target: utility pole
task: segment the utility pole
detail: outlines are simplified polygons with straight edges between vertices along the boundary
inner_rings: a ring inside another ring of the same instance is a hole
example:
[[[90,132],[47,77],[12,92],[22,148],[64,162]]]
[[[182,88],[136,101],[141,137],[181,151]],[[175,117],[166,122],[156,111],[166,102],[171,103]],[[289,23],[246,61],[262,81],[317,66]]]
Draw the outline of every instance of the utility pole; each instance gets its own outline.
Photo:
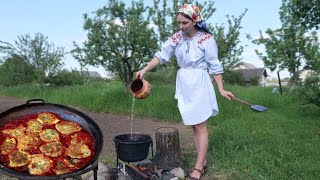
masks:
[[[278,80],[279,86],[280,94],[282,94],[282,89],[280,75],[278,70],[277,72]]]

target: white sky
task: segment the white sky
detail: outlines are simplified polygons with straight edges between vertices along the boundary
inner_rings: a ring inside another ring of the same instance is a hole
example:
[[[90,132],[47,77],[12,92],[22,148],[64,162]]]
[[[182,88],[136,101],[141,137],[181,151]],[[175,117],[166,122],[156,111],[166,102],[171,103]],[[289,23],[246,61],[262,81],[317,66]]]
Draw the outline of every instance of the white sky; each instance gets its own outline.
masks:
[[[69,50],[73,48],[72,41],[83,42],[86,38],[86,32],[83,31],[83,13],[90,13],[108,4],[108,0],[57,0],[51,1],[35,0],[29,1],[17,0],[1,1],[0,12],[0,41],[12,43],[16,40],[18,36],[28,34],[33,35],[39,32],[48,37],[48,41],[53,43],[57,46],[62,46]],[[245,47],[243,55],[243,61],[254,64],[258,67],[264,67],[263,63],[255,54],[254,49],[261,48],[254,45],[246,39],[246,34],[249,34],[253,37],[257,37],[260,29],[263,33],[268,28],[276,29],[280,27],[279,13],[279,9],[281,5],[281,0],[215,0],[216,11],[211,19],[206,20],[213,24],[227,24],[227,20],[226,15],[233,15],[237,18],[247,7],[248,11],[244,17],[241,24],[243,28],[241,31],[241,43]],[[65,58],[66,68],[79,68],[78,62],[70,56]],[[106,76],[106,72],[101,68],[96,69],[90,66],[89,70],[97,70],[102,76]],[[289,75],[282,71],[280,75],[284,77]],[[126,0],[125,2],[129,4],[132,0]],[[150,3],[150,0],[145,0],[146,3]],[[276,77],[276,72],[271,75]]]

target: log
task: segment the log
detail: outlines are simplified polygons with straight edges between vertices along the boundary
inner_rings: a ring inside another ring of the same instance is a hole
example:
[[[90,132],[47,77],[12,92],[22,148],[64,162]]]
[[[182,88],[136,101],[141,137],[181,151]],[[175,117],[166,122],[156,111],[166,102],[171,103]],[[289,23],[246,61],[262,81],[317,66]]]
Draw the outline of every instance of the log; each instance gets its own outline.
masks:
[[[178,167],[182,167],[181,154],[179,137],[179,133],[177,129],[172,127],[161,127],[156,130],[156,153],[152,161],[157,167],[157,169],[170,170],[171,170]]]
[[[134,165],[130,164],[127,164],[125,165],[126,171],[131,178],[133,179],[146,180],[150,180],[150,177],[139,169],[139,168]]]

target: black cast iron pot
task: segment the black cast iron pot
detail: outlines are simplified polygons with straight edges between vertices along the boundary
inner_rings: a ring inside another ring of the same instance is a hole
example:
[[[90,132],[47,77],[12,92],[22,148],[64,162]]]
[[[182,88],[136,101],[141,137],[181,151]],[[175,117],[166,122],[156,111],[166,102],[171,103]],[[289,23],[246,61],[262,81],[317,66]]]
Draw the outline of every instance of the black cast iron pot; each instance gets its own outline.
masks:
[[[95,145],[94,149],[95,151],[93,156],[91,160],[83,167],[72,172],[66,174],[51,176],[39,176],[27,174],[12,170],[0,164],[0,172],[10,176],[25,180],[26,179],[49,179],[47,180],[56,179],[63,179],[77,176],[85,173],[96,168],[97,164],[97,160],[102,149],[103,145],[103,135],[98,125],[89,117],[85,114],[79,111],[69,107],[57,104],[46,103],[43,99],[31,99],[26,102],[26,104],[14,107],[0,114],[0,126],[10,121],[13,121],[27,115],[35,114],[41,112],[52,112],[59,115],[63,119],[75,122],[81,125],[81,127],[92,135]]]
[[[118,158],[121,160],[127,162],[137,162],[145,159],[148,155],[150,145],[151,145],[152,155],[153,157],[153,144],[151,136],[146,134],[122,134],[114,137],[114,139],[117,155],[117,160]]]

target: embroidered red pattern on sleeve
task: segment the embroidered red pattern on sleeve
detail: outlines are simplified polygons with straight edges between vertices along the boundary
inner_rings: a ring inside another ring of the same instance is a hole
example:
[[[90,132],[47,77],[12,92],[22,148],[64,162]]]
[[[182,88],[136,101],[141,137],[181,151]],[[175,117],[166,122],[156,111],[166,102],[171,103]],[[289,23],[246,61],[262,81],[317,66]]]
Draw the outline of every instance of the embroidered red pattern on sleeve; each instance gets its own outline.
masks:
[[[171,38],[171,39],[175,45],[179,45],[178,44],[181,38],[181,36],[179,32],[175,33]]]
[[[212,38],[212,35],[210,34],[201,34],[199,39],[198,44],[200,44],[207,40],[208,39]]]

